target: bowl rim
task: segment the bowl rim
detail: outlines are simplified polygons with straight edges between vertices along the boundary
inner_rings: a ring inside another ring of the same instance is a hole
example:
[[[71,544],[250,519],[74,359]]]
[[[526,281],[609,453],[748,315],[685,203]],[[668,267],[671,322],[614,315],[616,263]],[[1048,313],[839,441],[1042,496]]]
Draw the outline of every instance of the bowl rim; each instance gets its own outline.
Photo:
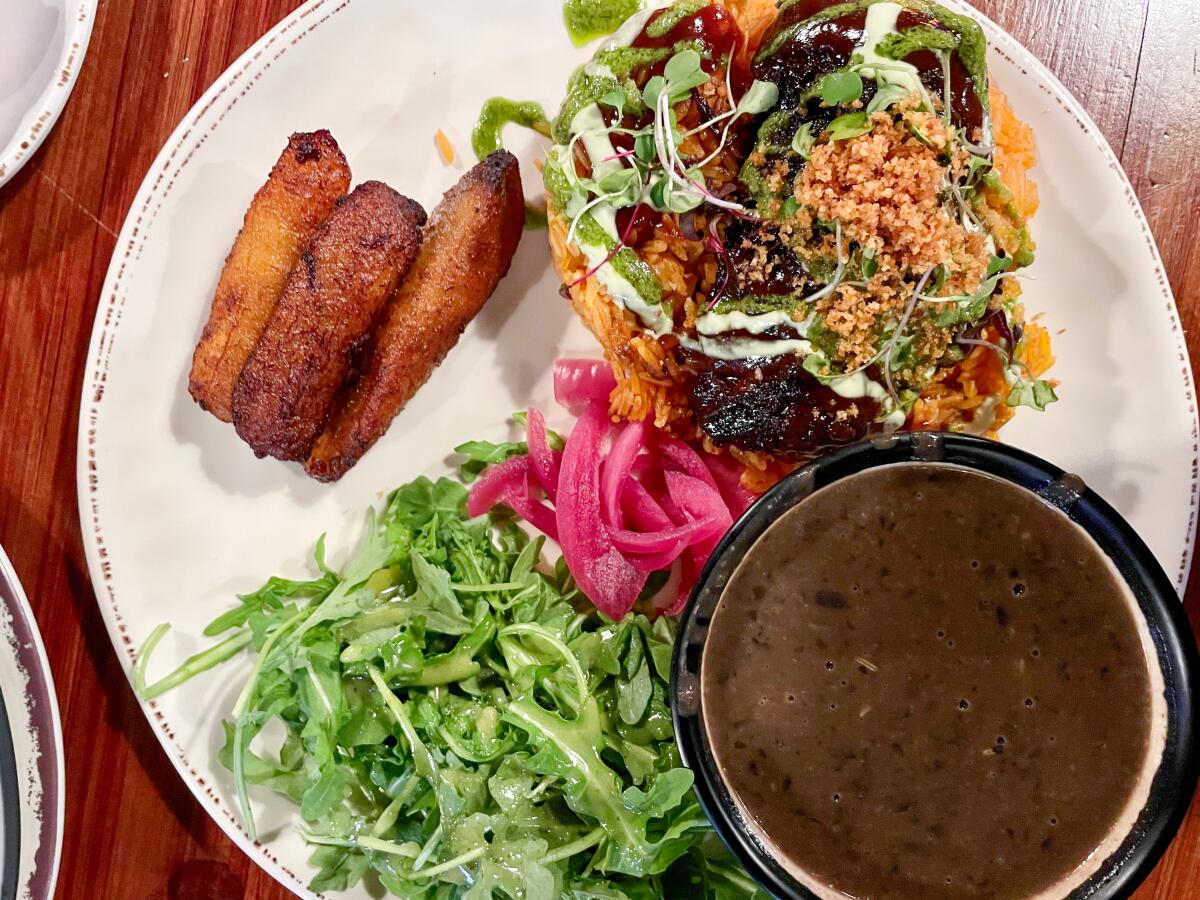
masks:
[[[700,693],[700,671],[708,626],[723,589],[746,552],[778,517],[820,488],[873,467],[908,463],[951,464],[982,472],[1029,490],[1064,513],[1095,540],[1129,586],[1146,621],[1163,675],[1168,720],[1165,748],[1146,803],[1129,834],[1093,875],[1070,894],[1068,900],[1109,900],[1126,897],[1149,875],[1174,837],[1188,809],[1200,772],[1200,725],[1193,706],[1200,674],[1200,654],[1182,602],[1153,553],[1121,515],[1079,478],[1030,453],[991,440],[966,435],[908,431],[867,440],[824,455],[794,471],[765,493],[729,530],[712,553],[682,613],[671,667],[671,707],[682,762],[694,772],[696,796],[721,839],[763,887],[779,898],[819,899],[777,862],[745,824],[730,793],[718,773],[705,731]]]

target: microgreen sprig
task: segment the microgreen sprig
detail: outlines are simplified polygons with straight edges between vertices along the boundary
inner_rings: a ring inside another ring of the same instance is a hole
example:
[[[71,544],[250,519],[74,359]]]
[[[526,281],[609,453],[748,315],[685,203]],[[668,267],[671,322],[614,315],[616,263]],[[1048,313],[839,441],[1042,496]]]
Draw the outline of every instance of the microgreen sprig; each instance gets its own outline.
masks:
[[[894,385],[891,374],[893,366],[893,357],[915,308],[917,302],[934,272],[935,267],[929,267],[921,276],[911,296],[900,320],[888,341],[881,350],[881,355],[884,361],[883,370],[888,393],[896,404],[900,405],[900,399]]]
[[[1012,330],[1002,309],[994,313],[1000,320],[999,325],[1002,329],[1002,340],[1007,339],[1012,350],[999,343],[983,339],[960,336],[955,339],[956,344],[972,347],[982,347],[995,353],[1004,368],[1004,377],[1010,389],[1005,401],[1008,406],[1026,406],[1043,412],[1048,404],[1059,400],[1050,381],[1036,377],[1027,364],[1016,356],[1018,342],[1013,340]]]
[[[759,114],[772,108],[778,100],[778,87],[771,82],[755,81],[737,103],[733,103],[731,66],[726,65],[725,86],[732,108],[680,134],[674,107],[711,78],[703,68],[701,55],[693,48],[684,48],[669,59],[661,75],[654,76],[644,86],[641,98],[654,115],[651,124],[638,130],[614,126],[577,132],[566,145],[564,173],[573,192],[565,210],[571,221],[567,240],[575,240],[582,218],[602,203],[618,209],[640,204],[662,211],[685,213],[706,203],[745,216],[745,206],[717,195],[707,187],[702,170],[726,148],[733,123],[742,116]],[[572,162],[578,142],[600,135],[624,134],[633,137],[633,147],[592,161],[593,172],[590,178],[579,176]],[[698,162],[686,160],[679,150],[686,138],[724,123],[717,147]],[[597,101],[622,115],[628,98],[622,91],[611,91]]]
[[[945,126],[949,129],[951,122],[951,57],[949,51],[941,50],[938,54],[941,65],[943,77],[943,106],[942,119]]]
[[[872,73],[884,72],[893,72],[909,74],[911,69],[903,65],[877,62],[867,63],[859,61],[851,65],[846,71],[862,73],[870,69]],[[932,98],[928,91],[918,79],[919,89],[924,107],[931,112],[934,108]],[[892,81],[888,82],[884,79],[883,84],[893,85]],[[880,80],[876,75],[867,77],[874,77],[878,84]],[[910,93],[909,89],[905,89],[905,94]]]
[[[897,350],[905,340],[905,331],[917,302],[937,267],[931,267],[923,273],[914,289],[903,314],[888,339],[870,359],[853,369],[839,373],[828,372],[829,361],[822,353],[816,352],[805,358],[803,367],[823,383],[834,381],[855,376],[863,372],[871,366],[882,361],[882,366],[889,396],[897,408],[901,406],[901,400],[890,375],[895,366],[895,355]]]

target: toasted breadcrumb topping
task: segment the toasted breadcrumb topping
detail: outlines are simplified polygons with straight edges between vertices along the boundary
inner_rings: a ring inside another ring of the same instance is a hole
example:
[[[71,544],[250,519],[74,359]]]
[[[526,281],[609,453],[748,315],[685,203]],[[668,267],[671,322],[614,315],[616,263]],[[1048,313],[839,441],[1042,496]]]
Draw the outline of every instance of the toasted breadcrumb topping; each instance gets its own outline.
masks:
[[[829,329],[839,336],[838,359],[853,368],[864,364],[877,353],[883,317],[895,318],[911,299],[914,284],[923,272],[943,264],[946,270],[945,293],[969,293],[977,289],[991,256],[985,233],[971,230],[949,211],[943,195],[949,180],[964,169],[970,156],[952,140],[952,135],[937,115],[916,110],[916,96],[898,107],[898,115],[881,111],[870,116],[871,131],[853,139],[818,143],[795,187],[794,195],[801,208],[794,226],[801,233],[812,220],[840,222],[845,248],[853,243],[873,251],[877,270],[865,284],[843,285],[816,304]],[[938,356],[948,338],[943,331],[914,322],[911,330],[919,344],[919,357]],[[826,235],[821,242],[828,247],[832,239]]]

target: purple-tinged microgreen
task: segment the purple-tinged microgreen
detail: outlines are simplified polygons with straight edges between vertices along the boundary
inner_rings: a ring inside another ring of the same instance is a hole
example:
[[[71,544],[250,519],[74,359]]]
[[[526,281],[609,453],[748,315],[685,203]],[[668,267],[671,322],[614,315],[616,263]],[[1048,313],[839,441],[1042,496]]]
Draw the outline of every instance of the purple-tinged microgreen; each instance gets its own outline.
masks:
[[[718,213],[710,219],[704,238],[704,247],[721,258],[722,263],[721,267],[723,276],[721,283],[714,292],[706,308],[706,312],[712,311],[717,305],[727,289],[733,264],[719,231],[719,225],[724,217],[722,213]]]
[[[622,150],[604,158],[603,162],[607,162],[626,159],[635,156],[635,150]]]

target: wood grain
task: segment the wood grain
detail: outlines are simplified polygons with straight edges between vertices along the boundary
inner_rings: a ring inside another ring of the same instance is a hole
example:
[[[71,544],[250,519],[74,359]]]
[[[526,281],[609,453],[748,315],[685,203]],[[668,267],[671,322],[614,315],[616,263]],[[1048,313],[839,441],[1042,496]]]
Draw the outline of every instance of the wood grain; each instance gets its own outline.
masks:
[[[52,660],[67,737],[67,823],[58,897],[104,900],[185,900],[287,897],[286,893],[235,848],[194,802],[145,724],[105,633],[87,576],[81,543],[74,482],[78,398],[91,323],[117,231],[150,162],[175,125],[210,83],[268,28],[299,4],[293,0],[104,0],[74,97],[42,151],[0,192],[0,469],[0,538],[28,590]],[[1200,358],[1200,248],[1200,167],[1194,159],[1200,103],[1196,38],[1200,33],[1200,5],[1190,0],[975,0],[977,4],[1049,65],[1094,116],[1128,171],[1154,229],[1176,294],[1193,359]],[[1200,897],[1200,803],[1196,805],[1164,861],[1137,895],[1140,900]],[[1195,571],[1186,604],[1195,626],[1200,620],[1200,571]]]

